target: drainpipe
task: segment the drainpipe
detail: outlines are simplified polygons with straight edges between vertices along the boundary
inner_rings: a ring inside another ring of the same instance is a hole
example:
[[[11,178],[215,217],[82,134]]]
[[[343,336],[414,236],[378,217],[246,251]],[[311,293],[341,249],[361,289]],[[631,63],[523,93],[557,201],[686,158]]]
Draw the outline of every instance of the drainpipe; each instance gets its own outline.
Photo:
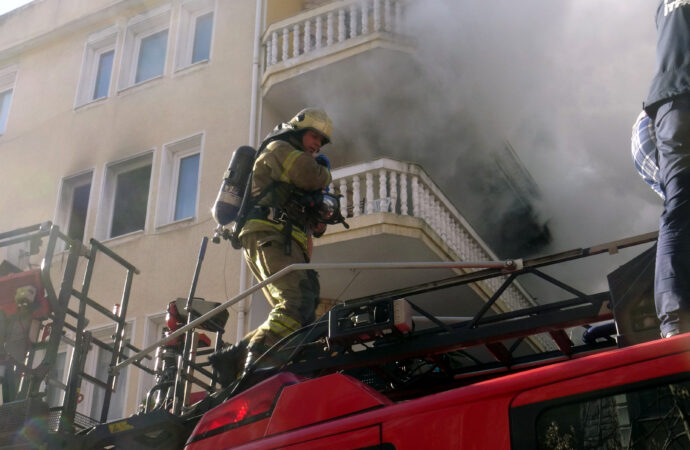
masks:
[[[260,65],[260,43],[263,26],[263,8],[265,0],[256,0],[256,9],[252,73],[252,80],[250,110],[249,141],[250,146],[256,148],[257,144],[257,130],[259,127],[260,119],[258,113],[261,107],[259,95]],[[245,336],[245,320],[247,313],[249,303],[249,299],[245,298],[240,304],[237,322],[237,341],[239,341]],[[241,293],[247,289],[248,274],[246,263],[242,254],[240,256],[240,282],[239,289]]]

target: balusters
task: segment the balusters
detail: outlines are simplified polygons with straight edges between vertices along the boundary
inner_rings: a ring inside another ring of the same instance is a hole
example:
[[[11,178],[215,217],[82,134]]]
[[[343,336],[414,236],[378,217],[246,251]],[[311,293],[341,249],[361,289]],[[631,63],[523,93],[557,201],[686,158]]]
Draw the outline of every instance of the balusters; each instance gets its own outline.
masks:
[[[441,217],[441,206],[438,200],[435,197],[433,200],[433,209],[432,228],[443,238],[442,234]]]
[[[429,199],[426,188],[423,184],[420,184],[420,205],[421,211],[420,217],[430,224],[430,218]]]
[[[303,53],[308,53],[311,49],[311,20],[307,20],[304,24],[304,42]]]
[[[323,26],[323,17],[321,16],[317,16],[315,20],[316,20],[315,32],[316,36],[315,41],[315,47],[318,51],[322,46]]]
[[[387,197],[386,173],[385,169],[379,169],[379,210],[382,212],[387,212],[388,210],[386,205]]]
[[[393,213],[397,213],[397,200],[398,196],[397,181],[397,172],[393,171],[390,171],[389,176],[389,188],[390,206],[389,211]]]
[[[375,32],[381,31],[381,0],[373,0],[374,29]]]
[[[409,215],[408,210],[408,196],[407,175],[405,172],[402,172],[400,176],[400,200],[401,206],[400,210],[402,215]]]
[[[300,28],[299,24],[295,24],[294,26],[293,24],[293,52],[292,57],[296,57],[300,55]]]
[[[264,65],[266,68],[271,65],[271,59],[272,57],[270,49],[270,40],[266,40],[263,45],[265,62]]]
[[[353,3],[350,7],[350,12],[349,16],[350,22],[350,37],[351,39],[356,37],[357,35],[357,8],[356,4]]]
[[[347,200],[348,196],[347,189],[347,182],[345,178],[341,178],[339,185],[339,192],[341,196],[340,201],[340,209],[342,217],[347,217],[347,207],[348,205]],[[353,212],[354,215],[354,209]]]
[[[400,1],[396,1],[394,7],[394,14],[395,18],[394,25],[394,32],[401,34],[403,33],[403,7]]]
[[[369,30],[369,25],[368,0],[362,0],[360,5],[361,13],[361,34],[364,35],[368,34]]]
[[[342,8],[338,10],[338,42],[343,42],[346,38],[345,14],[345,10],[346,9]]]
[[[360,189],[360,180],[359,175],[354,175],[352,183],[353,189],[353,217],[356,217],[360,215],[360,204],[361,200]]]
[[[370,171],[365,174],[366,192],[366,205],[365,214],[372,214],[374,210],[374,204],[373,175]]]
[[[420,200],[419,192],[418,177],[414,175],[411,182],[412,204],[412,215],[415,217],[421,217]]]
[[[392,9],[391,0],[384,0],[384,28],[386,32],[391,32],[392,30]]]
[[[334,41],[334,13],[332,12],[328,12],[327,17],[327,47],[329,47],[333,45]]]
[[[278,43],[278,36],[277,32],[273,32],[271,35],[271,53],[270,51],[271,59],[270,58],[271,62],[272,65],[277,63]]]
[[[288,53],[289,49],[289,31],[288,27],[284,27],[282,30],[282,61],[286,61],[289,57]]]

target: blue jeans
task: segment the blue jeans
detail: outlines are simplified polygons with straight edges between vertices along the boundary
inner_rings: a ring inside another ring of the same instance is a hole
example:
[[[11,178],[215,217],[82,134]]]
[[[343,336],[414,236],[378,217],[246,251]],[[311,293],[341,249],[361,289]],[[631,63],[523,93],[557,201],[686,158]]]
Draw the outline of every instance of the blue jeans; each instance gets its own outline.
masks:
[[[665,208],[660,220],[655,273],[655,302],[658,316],[661,321],[661,333],[665,334],[675,331],[683,332],[690,331],[690,95],[685,95],[670,100],[660,105],[655,113],[655,124],[661,185],[666,197]]]

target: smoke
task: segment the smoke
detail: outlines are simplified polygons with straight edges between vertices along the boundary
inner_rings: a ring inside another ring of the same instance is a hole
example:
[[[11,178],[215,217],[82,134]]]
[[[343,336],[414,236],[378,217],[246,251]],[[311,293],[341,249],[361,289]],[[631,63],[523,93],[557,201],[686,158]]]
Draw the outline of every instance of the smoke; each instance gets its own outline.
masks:
[[[654,14],[657,3],[646,0],[565,0],[557,2],[546,0],[428,0],[411,2],[406,12],[407,29],[415,41],[417,65],[412,66],[389,54],[350,63],[357,66],[357,84],[344,95],[329,95],[343,87],[331,86],[325,77],[323,91],[316,94],[332,116],[347,149],[344,156],[333,152],[336,164],[367,160],[383,156],[419,162],[464,214],[490,204],[494,211],[484,211],[483,223],[473,223],[483,237],[505,231],[503,207],[510,207],[511,200],[503,201],[489,169],[494,154],[509,142],[543,194],[536,220],[546,219],[553,238],[550,246],[534,249],[539,253],[592,245],[657,229],[662,203],[637,175],[630,158],[630,134],[632,123],[639,112],[652,75],[655,43]],[[593,265],[585,271],[601,272],[603,268]]]

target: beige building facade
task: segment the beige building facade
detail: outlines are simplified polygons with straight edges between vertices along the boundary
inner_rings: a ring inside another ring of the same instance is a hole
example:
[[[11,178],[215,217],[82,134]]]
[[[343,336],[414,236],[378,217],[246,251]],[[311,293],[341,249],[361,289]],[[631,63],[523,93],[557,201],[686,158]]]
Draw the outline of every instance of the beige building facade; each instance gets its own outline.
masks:
[[[305,106],[322,106],[332,113],[336,128],[333,144],[324,150],[334,163],[332,190],[342,195],[342,210],[352,228],[334,226],[316,243],[315,262],[493,260],[497,259],[421,166],[385,157],[347,166],[348,134],[356,131],[337,127],[343,112],[336,106],[347,98],[348,82],[368,74],[360,68],[381,59],[407,65],[414,60],[414,46],[404,27],[406,1],[399,0],[329,1],[271,0],[37,0],[0,18],[0,187],[0,232],[50,220],[86,247],[93,237],[140,270],[133,283],[128,310],[127,338],[139,349],[161,338],[167,302],[188,295],[202,238],[212,236],[215,226],[210,211],[232,151],[242,145],[254,145],[274,126]],[[195,296],[221,303],[251,285],[239,251],[225,242],[207,247]],[[411,274],[393,271],[383,273],[321,272],[322,296],[332,300],[344,300],[410,284],[451,276],[458,271],[438,269]],[[464,299],[456,304],[446,296],[426,298],[429,308],[445,316],[468,316],[500,286],[500,280],[486,280],[451,295]],[[153,379],[130,369],[121,375],[109,418],[134,413]],[[90,295],[109,310],[121,302],[123,273],[105,258],[95,272]],[[260,295],[232,306],[224,340],[231,342],[262,321],[268,309]],[[27,247],[0,248],[0,257],[23,269],[39,264],[41,255],[26,256]],[[506,310],[532,304],[529,295],[516,284],[502,294],[497,308]],[[79,412],[91,417],[99,407],[98,388],[84,382]],[[106,341],[113,332],[112,324],[93,315],[87,328]],[[103,376],[105,357],[94,350],[85,364],[96,376]],[[65,342],[58,378],[66,376],[72,353]],[[52,264],[58,280],[67,252],[58,252]],[[331,91],[310,91],[316,84],[339,86]]]

